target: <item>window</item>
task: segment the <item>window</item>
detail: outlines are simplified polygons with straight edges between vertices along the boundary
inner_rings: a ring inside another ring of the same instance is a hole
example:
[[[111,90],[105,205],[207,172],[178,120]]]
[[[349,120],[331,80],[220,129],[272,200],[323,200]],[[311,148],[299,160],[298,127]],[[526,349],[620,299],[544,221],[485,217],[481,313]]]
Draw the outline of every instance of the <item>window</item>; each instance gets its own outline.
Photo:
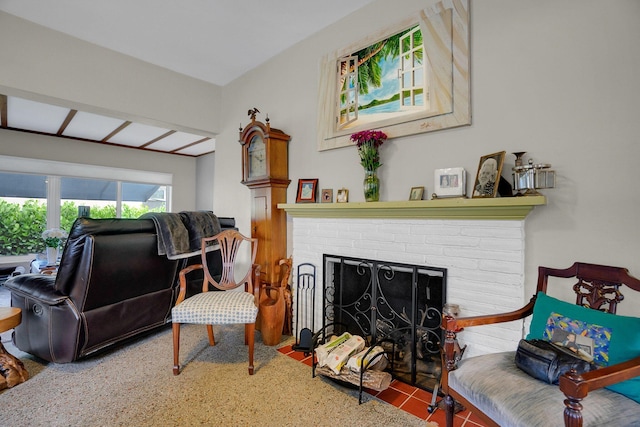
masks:
[[[47,205],[46,193],[47,189],[47,176],[22,174],[0,173],[0,257],[12,255],[22,255],[44,251],[44,242],[41,237],[41,233],[46,229]]]
[[[0,256],[33,254],[44,251],[44,243],[40,234],[47,228],[61,228],[68,231],[80,212],[88,210],[88,216],[94,218],[136,218],[148,211],[168,211],[170,207],[170,193],[172,176],[168,174],[36,160],[0,156]],[[113,180],[114,175],[122,180]]]
[[[357,120],[360,107],[358,100],[359,85],[358,80],[358,56],[350,56],[339,60],[338,74],[339,73],[338,79],[340,80],[338,99],[340,104],[338,108],[339,113],[339,117],[337,121],[339,130],[343,128]]]
[[[418,25],[401,36],[399,44],[401,63],[399,71],[401,74],[400,79],[400,93],[401,91],[400,104],[403,109],[409,109],[409,107],[423,107],[427,111],[429,107],[423,94],[429,90],[425,86],[426,79],[424,78],[425,68],[423,62],[423,51],[424,51],[421,32]]]

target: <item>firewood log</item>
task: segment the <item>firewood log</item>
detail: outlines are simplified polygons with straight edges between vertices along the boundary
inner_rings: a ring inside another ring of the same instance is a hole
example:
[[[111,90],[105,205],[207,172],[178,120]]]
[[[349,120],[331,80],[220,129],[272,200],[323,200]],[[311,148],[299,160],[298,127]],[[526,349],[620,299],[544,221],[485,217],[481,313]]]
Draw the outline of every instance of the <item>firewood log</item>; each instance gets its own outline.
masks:
[[[378,391],[382,391],[388,388],[392,380],[392,375],[388,372],[373,370],[369,369],[364,372],[363,377],[363,387]],[[360,382],[360,374],[352,371],[344,366],[339,375],[334,373],[328,366],[316,367],[316,373],[333,379],[350,383],[359,386]]]

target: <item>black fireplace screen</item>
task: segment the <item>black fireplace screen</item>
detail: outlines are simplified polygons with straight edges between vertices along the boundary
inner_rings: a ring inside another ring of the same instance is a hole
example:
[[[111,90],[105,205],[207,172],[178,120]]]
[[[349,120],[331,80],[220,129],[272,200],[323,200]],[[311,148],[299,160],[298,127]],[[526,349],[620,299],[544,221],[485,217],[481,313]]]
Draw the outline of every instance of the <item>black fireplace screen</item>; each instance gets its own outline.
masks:
[[[445,304],[446,288],[446,269],[330,255],[324,254],[324,268],[323,327],[334,322],[343,325],[350,333],[359,335],[374,343],[384,338],[390,338],[397,344],[388,350],[394,351],[394,362],[391,373],[394,377],[405,382],[431,391],[438,382],[441,370],[440,351],[442,332],[440,328],[442,308]]]

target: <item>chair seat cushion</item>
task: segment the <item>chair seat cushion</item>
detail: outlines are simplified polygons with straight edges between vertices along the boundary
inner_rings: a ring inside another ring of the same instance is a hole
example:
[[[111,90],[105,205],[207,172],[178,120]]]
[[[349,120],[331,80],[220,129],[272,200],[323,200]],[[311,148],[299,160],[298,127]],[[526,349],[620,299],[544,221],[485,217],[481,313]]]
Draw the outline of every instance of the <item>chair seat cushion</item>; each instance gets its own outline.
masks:
[[[202,324],[220,325],[227,324],[254,323],[258,312],[253,295],[247,292],[229,291],[211,291],[197,294],[186,299],[172,309],[172,323],[179,323]]]
[[[515,352],[504,352],[473,357],[460,361],[458,369],[449,372],[449,386],[499,424],[505,426],[538,426],[543,427],[564,425],[563,416],[565,397],[557,385],[550,385],[531,377],[515,366]],[[583,412],[584,426],[602,426],[606,425],[625,426],[638,425],[638,417],[640,405],[631,399],[607,389],[601,389],[590,392],[583,401]]]

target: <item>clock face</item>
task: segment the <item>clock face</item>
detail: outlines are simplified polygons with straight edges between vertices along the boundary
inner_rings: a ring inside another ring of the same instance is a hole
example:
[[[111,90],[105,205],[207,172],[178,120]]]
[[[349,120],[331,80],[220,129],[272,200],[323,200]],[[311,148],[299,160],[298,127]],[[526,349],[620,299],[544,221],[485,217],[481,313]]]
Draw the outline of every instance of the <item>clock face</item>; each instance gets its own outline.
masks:
[[[249,166],[248,177],[251,178],[265,176],[267,172],[266,163],[266,147],[262,136],[258,135],[254,135],[251,139],[248,149],[248,168]]]

